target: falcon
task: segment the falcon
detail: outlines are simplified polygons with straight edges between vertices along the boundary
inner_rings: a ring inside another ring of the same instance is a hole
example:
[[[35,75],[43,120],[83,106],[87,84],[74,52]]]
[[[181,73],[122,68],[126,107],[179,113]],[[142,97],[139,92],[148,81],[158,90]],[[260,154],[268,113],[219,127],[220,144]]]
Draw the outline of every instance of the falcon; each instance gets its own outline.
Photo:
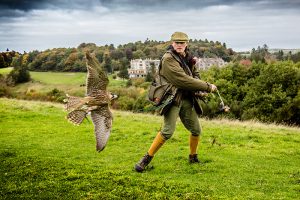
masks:
[[[109,80],[106,74],[97,59],[89,53],[87,51],[86,56],[86,65],[87,69],[86,88],[86,96],[83,98],[72,96],[67,95],[66,103],[64,108],[69,112],[66,117],[68,121],[76,125],[80,125],[90,112],[92,121],[94,126],[94,130],[96,141],[96,149],[98,152],[102,151],[105,147],[109,138],[112,127],[113,115],[109,108],[109,105],[111,101],[117,98],[117,96],[107,91],[107,87]]]

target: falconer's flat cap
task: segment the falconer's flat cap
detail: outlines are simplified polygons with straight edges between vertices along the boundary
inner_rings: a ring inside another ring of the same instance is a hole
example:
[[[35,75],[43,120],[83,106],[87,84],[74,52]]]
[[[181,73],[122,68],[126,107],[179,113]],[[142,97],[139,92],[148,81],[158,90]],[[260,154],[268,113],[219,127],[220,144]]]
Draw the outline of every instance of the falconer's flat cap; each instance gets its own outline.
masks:
[[[171,41],[178,42],[188,42],[189,40],[188,35],[182,32],[176,32],[174,33],[173,33],[171,37]]]

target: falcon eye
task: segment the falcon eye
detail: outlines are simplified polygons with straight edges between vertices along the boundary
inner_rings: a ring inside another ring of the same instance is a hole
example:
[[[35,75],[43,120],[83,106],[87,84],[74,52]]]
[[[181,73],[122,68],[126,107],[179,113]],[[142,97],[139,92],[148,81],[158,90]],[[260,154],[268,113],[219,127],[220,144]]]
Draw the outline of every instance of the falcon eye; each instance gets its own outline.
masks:
[[[113,100],[114,100],[118,98],[118,95],[111,93],[110,94],[110,99]]]

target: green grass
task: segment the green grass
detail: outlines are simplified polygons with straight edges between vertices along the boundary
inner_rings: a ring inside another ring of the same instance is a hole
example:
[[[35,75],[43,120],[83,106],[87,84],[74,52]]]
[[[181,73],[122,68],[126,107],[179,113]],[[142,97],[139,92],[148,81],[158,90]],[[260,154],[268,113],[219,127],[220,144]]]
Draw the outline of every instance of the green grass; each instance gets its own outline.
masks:
[[[78,86],[86,83],[86,74],[88,73],[78,72],[37,72],[31,71],[30,74],[32,80],[36,82],[51,86],[57,86],[59,87],[63,85],[70,85],[74,86],[74,85]],[[109,86],[112,87],[121,87],[126,86],[126,80],[114,79],[113,80],[112,75],[109,75],[109,82],[110,80]],[[0,68],[0,74],[8,74],[12,69],[12,67],[9,67],[5,68]]]
[[[12,67],[9,67],[5,68],[0,68],[0,74],[8,74],[12,69]]]
[[[22,84],[17,85],[16,87],[12,88],[13,92],[21,94],[25,93],[29,90],[33,90],[41,93],[45,93],[49,92],[55,88],[63,91],[68,94],[78,96],[83,96],[85,93],[85,88],[84,84],[86,83],[86,73],[82,73],[78,72],[74,73],[68,72],[30,72],[30,74],[32,81]],[[126,87],[126,80],[121,80],[113,79],[111,74],[109,77],[109,89],[120,87]]]
[[[87,73],[78,72],[74,73],[68,72],[30,72],[31,78],[34,80],[44,84],[51,85],[76,85],[85,84],[86,82],[86,77]],[[116,86],[124,86],[126,85],[126,81],[122,80],[112,79],[112,75],[109,75],[109,86],[113,87]]]
[[[46,84],[51,85],[77,85],[84,84],[85,82],[86,73],[76,72],[78,73],[62,72],[30,72],[31,78],[36,81]]]
[[[191,165],[186,161],[189,152],[188,141],[188,133],[179,121],[175,134],[161,149],[151,163],[152,167],[144,173],[137,173],[133,171],[133,166],[148,149],[162,122],[162,118],[158,116],[139,114],[117,111],[113,111],[114,119],[112,134],[105,151],[96,153],[92,123],[86,121],[78,127],[66,122],[64,118],[66,114],[63,110],[63,105],[56,104],[5,99],[1,98],[0,103],[0,191],[1,199],[201,199],[300,199],[300,128],[261,124],[253,122],[242,122],[222,120],[209,120],[200,119],[203,128],[203,132],[199,154],[202,164]],[[216,141],[213,145],[212,139]]]

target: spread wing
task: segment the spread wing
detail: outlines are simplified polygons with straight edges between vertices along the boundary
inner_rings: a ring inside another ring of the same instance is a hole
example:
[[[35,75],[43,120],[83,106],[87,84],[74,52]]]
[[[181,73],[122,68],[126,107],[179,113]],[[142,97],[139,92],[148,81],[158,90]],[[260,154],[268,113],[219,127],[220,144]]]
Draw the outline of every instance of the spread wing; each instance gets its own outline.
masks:
[[[111,111],[109,109],[108,105],[104,105],[106,106],[102,106],[95,110],[92,110],[91,113],[91,118],[94,125],[94,129],[96,140],[96,147],[97,151],[101,151],[104,149],[109,138],[112,126],[112,122],[113,118]]]
[[[86,94],[89,96],[95,96],[95,94],[97,94],[99,90],[106,90],[106,88],[109,82],[108,78],[106,74],[100,64],[98,60],[93,56],[89,53],[87,51],[86,56],[86,65],[87,69],[86,88]]]

